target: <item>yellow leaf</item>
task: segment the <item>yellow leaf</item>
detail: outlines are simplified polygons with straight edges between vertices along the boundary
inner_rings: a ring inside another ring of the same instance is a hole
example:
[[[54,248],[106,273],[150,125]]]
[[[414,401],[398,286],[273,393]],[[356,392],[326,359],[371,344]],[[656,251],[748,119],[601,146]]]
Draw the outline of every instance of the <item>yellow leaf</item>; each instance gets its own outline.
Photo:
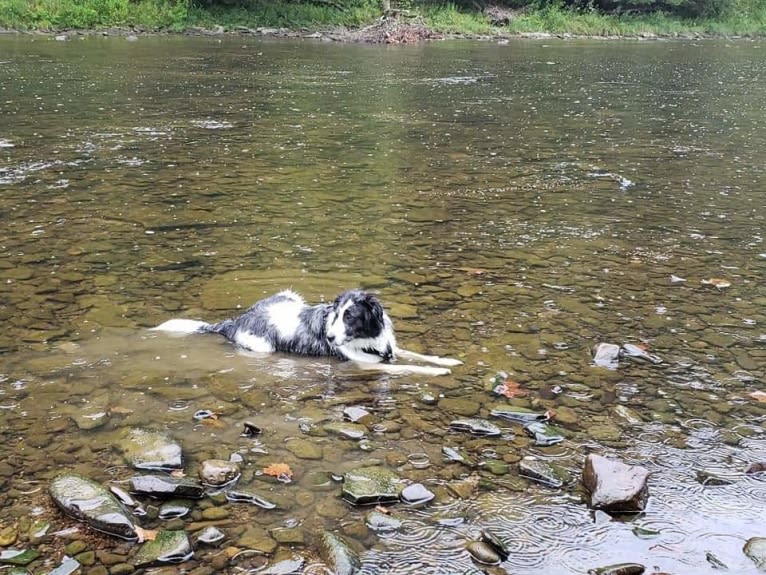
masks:
[[[157,530],[144,529],[140,527],[136,526],[134,528],[137,534],[139,543],[147,541],[152,541],[156,539],[158,532]]]

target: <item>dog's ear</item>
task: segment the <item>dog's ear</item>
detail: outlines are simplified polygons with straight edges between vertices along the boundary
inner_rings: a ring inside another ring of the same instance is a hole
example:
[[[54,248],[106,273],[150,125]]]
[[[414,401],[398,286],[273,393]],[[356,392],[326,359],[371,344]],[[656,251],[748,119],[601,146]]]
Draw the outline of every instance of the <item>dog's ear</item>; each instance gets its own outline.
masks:
[[[364,298],[362,302],[370,311],[372,315],[377,322],[381,324],[383,323],[383,309],[381,304],[375,296],[371,294],[365,293]]]

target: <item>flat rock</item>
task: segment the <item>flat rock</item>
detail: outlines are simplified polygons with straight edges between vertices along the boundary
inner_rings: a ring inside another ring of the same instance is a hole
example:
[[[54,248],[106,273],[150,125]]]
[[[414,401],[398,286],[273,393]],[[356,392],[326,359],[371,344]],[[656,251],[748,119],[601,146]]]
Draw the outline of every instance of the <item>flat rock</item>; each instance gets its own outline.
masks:
[[[345,474],[342,491],[343,499],[357,505],[364,505],[382,503],[391,503],[399,501],[399,496],[403,486],[399,477],[392,471],[383,467],[365,467],[352,470]]]
[[[132,559],[132,563],[137,567],[156,565],[179,563],[183,562],[189,559],[193,553],[191,544],[184,530],[174,530],[172,531],[159,531],[154,540],[148,541],[142,544]]]
[[[743,552],[754,562],[759,570],[766,571],[766,537],[751,537],[746,543],[743,548]]]
[[[319,551],[322,558],[336,575],[353,575],[359,571],[361,567],[361,561],[358,554],[342,536],[332,533],[328,531],[324,531],[319,538]]]
[[[137,539],[133,516],[114,496],[107,488],[92,480],[75,474],[63,474],[56,477],[50,484],[49,491],[52,498],[61,510],[68,515],[87,524],[96,530],[130,540]]]
[[[644,509],[648,496],[647,480],[649,475],[648,470],[640,466],[631,466],[620,461],[593,454],[589,454],[586,460],[583,475],[583,484],[591,495],[590,507],[610,512],[638,512]]]
[[[124,456],[130,465],[136,469],[145,470],[170,470],[181,469],[183,464],[181,446],[167,434],[163,432],[147,430],[138,428],[134,428],[129,430],[124,438],[120,441],[119,446]]]

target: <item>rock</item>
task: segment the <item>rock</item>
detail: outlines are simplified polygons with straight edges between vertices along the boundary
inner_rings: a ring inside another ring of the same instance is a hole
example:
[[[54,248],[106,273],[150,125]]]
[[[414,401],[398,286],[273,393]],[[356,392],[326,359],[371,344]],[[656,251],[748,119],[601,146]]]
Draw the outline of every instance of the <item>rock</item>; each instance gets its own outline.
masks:
[[[214,526],[208,526],[201,531],[196,537],[197,542],[207,545],[214,546],[225,538],[225,534],[221,530]]]
[[[556,427],[547,424],[541,421],[536,421],[525,425],[524,430],[529,436],[533,437],[537,446],[551,446],[562,442],[565,438]]]
[[[365,522],[369,529],[375,532],[390,532],[397,531],[402,525],[402,521],[389,515],[376,510],[373,510],[366,515]]]
[[[359,556],[344,537],[324,530],[319,539],[319,551],[320,555],[330,568],[335,575],[353,575],[361,568],[361,561]]]
[[[323,428],[328,433],[344,438],[356,440],[364,438],[367,432],[367,428],[360,424],[345,422],[335,422],[324,425]]]
[[[395,473],[383,467],[364,467],[352,470],[344,474],[344,480],[342,490],[342,497],[347,501],[356,505],[381,504],[397,502],[402,488],[401,481]]]
[[[374,418],[370,412],[363,408],[358,406],[349,406],[344,409],[343,414],[347,420],[353,423],[358,423],[365,425],[372,422]]]
[[[189,502],[185,500],[173,500],[164,503],[160,506],[158,518],[162,520],[185,517],[191,510],[191,506]]]
[[[6,547],[11,545],[17,541],[18,535],[18,530],[16,526],[8,526],[0,529],[0,547]]]
[[[202,462],[198,473],[201,481],[205,485],[218,487],[226,485],[235,481],[240,477],[240,466],[235,462],[216,459],[210,459]]]
[[[421,484],[420,483],[416,483],[406,486],[400,493],[400,498],[402,502],[412,507],[420,507],[425,505],[434,499],[435,495]]]
[[[305,559],[295,554],[294,556],[283,559],[268,566],[263,570],[258,571],[258,575],[291,575],[297,573],[303,573],[303,567],[305,563]]]
[[[744,472],[747,474],[752,474],[764,472],[766,471],[766,462],[753,462],[755,463],[750,463],[747,467]]]
[[[481,406],[478,402],[470,399],[462,398],[443,398],[438,401],[438,408],[444,411],[467,417],[471,417],[479,412]]]
[[[120,441],[119,445],[125,458],[133,468],[143,470],[167,470],[181,469],[183,464],[181,446],[177,443],[166,433],[135,428],[128,431],[127,435]]]
[[[759,570],[766,571],[766,537],[751,537],[745,544],[743,548],[744,554],[754,562]]]
[[[264,528],[257,526],[248,528],[239,538],[238,545],[258,552],[265,555],[270,555],[277,549],[277,543]]]
[[[556,488],[562,487],[566,483],[570,481],[569,474],[562,468],[556,465],[532,456],[525,456],[519,463],[519,473],[523,476],[548,486]]]
[[[600,367],[604,367],[608,369],[617,369],[620,352],[620,346],[615,344],[601,343],[596,346],[594,353],[594,364]]]
[[[450,430],[459,431],[464,431],[474,435],[492,437],[501,435],[501,429],[487,420],[476,418],[461,418],[451,421],[449,425]]]
[[[477,465],[477,461],[466,452],[463,448],[456,447],[442,446],[442,453],[447,461],[459,462],[470,467],[474,467]]]
[[[83,562],[71,557],[65,555],[59,565],[48,573],[48,575],[70,575],[75,572],[81,567],[81,563],[84,565],[92,565],[95,559],[95,552],[88,552],[93,555],[93,559],[89,564],[87,561]]]
[[[51,483],[49,490],[51,497],[59,508],[68,515],[87,524],[97,530],[129,540],[137,539],[133,518],[128,510],[113,496],[109,490],[98,483],[87,478],[74,474],[65,473],[55,478]]]
[[[638,512],[644,509],[648,496],[647,480],[649,473],[644,467],[627,465],[620,461],[593,454],[589,454],[586,460],[583,475],[583,484],[591,495],[590,507],[610,512]]]
[[[323,458],[323,451],[322,447],[309,440],[299,438],[295,438],[286,443],[286,448],[297,457],[301,459],[319,460]]]
[[[276,508],[276,504],[269,501],[260,495],[250,490],[237,490],[235,491],[227,491],[226,496],[227,500],[231,502],[242,503],[249,503],[268,510]]]
[[[548,420],[550,416],[549,412],[536,412],[526,408],[512,406],[514,407],[491,409],[490,415],[518,423],[525,424],[536,422],[543,422]]]
[[[204,495],[204,489],[202,485],[194,480],[183,478],[176,478],[160,475],[144,475],[130,478],[130,487],[132,492],[139,494],[162,498],[180,498],[201,499]]]
[[[192,548],[186,533],[182,530],[176,530],[174,531],[159,531],[155,539],[142,544],[132,559],[132,563],[137,567],[142,567],[160,564],[181,563],[189,559],[193,554]]]
[[[510,557],[510,552],[506,544],[496,535],[488,529],[481,529],[480,536],[480,540],[490,546],[499,556],[504,561]]]
[[[498,565],[501,563],[502,559],[490,545],[483,541],[471,541],[466,544],[466,548],[472,559],[478,563],[485,565]]]
[[[475,493],[478,488],[479,482],[479,475],[472,475],[465,479],[450,482],[446,484],[447,490],[456,497],[463,499],[470,499]]]
[[[603,567],[595,568],[588,570],[588,575],[642,575],[646,569],[643,565],[635,563],[622,563]]]
[[[34,550],[30,549],[21,550],[17,549],[7,549],[0,551],[0,564],[15,565],[23,566],[28,564],[40,556],[40,553]]]

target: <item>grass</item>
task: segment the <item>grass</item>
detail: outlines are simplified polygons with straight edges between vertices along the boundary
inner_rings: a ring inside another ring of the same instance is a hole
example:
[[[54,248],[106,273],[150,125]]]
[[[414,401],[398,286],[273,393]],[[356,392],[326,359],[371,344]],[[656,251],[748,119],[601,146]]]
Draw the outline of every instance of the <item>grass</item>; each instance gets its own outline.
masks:
[[[331,26],[362,26],[370,23],[380,16],[379,3],[372,0],[354,2],[352,6],[340,10],[329,4],[291,2],[287,0],[249,0],[247,9],[235,6],[204,8],[192,4],[192,0],[0,0],[0,27],[23,30],[99,29],[113,27],[126,27],[179,32],[192,27],[212,28],[220,25],[229,30],[239,26],[251,27],[304,28],[314,29]],[[766,36],[766,0],[733,0],[734,8],[728,16],[717,19],[682,19],[657,13],[621,17],[588,11],[572,11],[553,3],[541,8],[521,10],[511,24],[503,28],[492,27],[482,12],[461,10],[451,3],[419,5],[417,9],[431,28],[444,33],[483,35],[494,35],[539,32],[593,36],[635,36],[653,34],[667,36],[690,34]]]

